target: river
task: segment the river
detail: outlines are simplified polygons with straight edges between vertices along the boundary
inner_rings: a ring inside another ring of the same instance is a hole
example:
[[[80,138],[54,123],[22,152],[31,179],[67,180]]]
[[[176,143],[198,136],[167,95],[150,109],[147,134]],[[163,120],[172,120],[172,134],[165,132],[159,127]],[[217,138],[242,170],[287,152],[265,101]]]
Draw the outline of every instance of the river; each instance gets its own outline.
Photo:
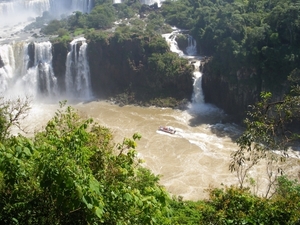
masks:
[[[188,109],[184,111],[166,108],[132,106],[132,105],[121,107],[106,101],[91,100],[70,104],[84,117],[92,117],[98,123],[111,129],[114,135],[116,143],[121,142],[124,137],[131,137],[136,132],[141,134],[142,138],[137,145],[138,157],[144,159],[143,165],[161,177],[160,181],[170,193],[182,197],[186,200],[204,199],[208,197],[207,189],[224,185],[231,185],[238,184],[237,176],[229,171],[230,154],[238,148],[234,141],[241,133],[241,129],[237,125],[223,122],[224,115],[221,110],[209,104],[204,103],[201,85],[201,74],[198,70],[201,57],[196,55],[196,43],[192,41],[187,50],[193,56],[187,55],[179,50],[175,40],[176,28],[173,34],[164,35],[172,51],[177,53],[182,57],[188,58],[195,66],[195,72],[194,95]],[[41,101],[38,84],[39,73],[41,68],[48,69],[43,74],[48,76],[43,81],[48,94],[54,92],[55,96],[63,98],[55,89],[56,79],[53,74],[51,62],[52,56],[50,43],[46,41],[34,44],[36,49],[41,51],[46,58],[37,61],[26,71],[21,73],[22,68],[27,68],[28,58],[28,44],[11,43],[10,38],[3,36],[1,40],[0,52],[4,64],[0,70],[0,90],[4,90],[4,93],[10,96],[23,96],[30,93],[39,100],[33,102],[29,115],[22,123],[31,136],[35,131],[40,130],[53,115],[58,108],[58,98],[56,104]],[[265,186],[267,180],[265,176],[265,167],[261,165],[251,172],[251,176],[261,186]],[[159,131],[157,127],[167,125],[172,126],[177,130],[176,134],[169,134]],[[292,163],[291,172],[299,171],[300,165]],[[81,61],[88,65],[86,60]],[[15,81],[12,85],[11,80]]]
[[[230,159],[230,154],[237,146],[231,137],[236,137],[240,132],[239,128],[233,124],[222,124],[215,121],[220,113],[215,107],[203,104],[202,111],[198,104],[197,112],[191,105],[189,110],[183,111],[166,108],[129,106],[120,107],[111,103],[104,101],[93,101],[86,103],[71,104],[84,117],[90,117],[100,124],[110,128],[114,135],[116,143],[121,142],[124,137],[131,137],[136,131],[142,135],[141,140],[137,142],[138,157],[145,159],[143,165],[148,168],[154,173],[161,176],[161,182],[171,194],[179,195],[186,199],[201,199],[207,197],[205,190],[211,187],[220,187],[221,183],[228,185],[233,184],[237,184],[236,176],[229,171],[228,166]],[[27,130],[31,132],[41,129],[54,114],[55,110],[58,109],[58,104],[33,104],[29,115],[24,122]],[[159,125],[169,125],[174,127],[178,131],[174,135],[158,131]]]

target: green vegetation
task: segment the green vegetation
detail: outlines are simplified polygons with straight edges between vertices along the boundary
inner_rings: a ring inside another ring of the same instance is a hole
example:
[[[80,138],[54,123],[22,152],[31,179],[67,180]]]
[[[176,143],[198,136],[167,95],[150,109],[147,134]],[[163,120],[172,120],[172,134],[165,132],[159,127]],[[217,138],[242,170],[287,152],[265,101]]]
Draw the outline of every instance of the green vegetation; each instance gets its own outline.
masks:
[[[299,66],[300,32],[300,18],[299,14],[300,6],[298,1],[290,0],[276,0],[272,1],[266,0],[255,1],[227,0],[219,0],[215,1],[205,0],[180,0],[176,1],[168,1],[162,5],[162,13],[169,24],[190,30],[190,34],[196,39],[198,50],[202,55],[208,55],[213,56],[212,66],[215,70],[214,73],[233,78],[227,78],[235,83],[234,76],[240,68],[256,70],[257,83],[259,87],[261,84],[265,90],[270,90],[280,92],[283,88],[288,76],[293,70]]]
[[[141,166],[141,160],[137,158],[136,141],[142,137],[138,134],[134,134],[131,138],[124,138],[122,143],[114,144],[111,131],[107,128],[93,122],[92,118],[82,119],[72,107],[65,106],[65,102],[60,102],[60,107],[44,129],[35,133],[34,137],[29,138],[20,134],[16,136],[10,134],[10,128],[16,126],[20,127],[20,121],[27,113],[30,107],[28,101],[2,101],[0,108],[0,131],[1,135],[0,154],[0,223],[5,224],[116,224],[190,224],[263,224],[298,225],[300,221],[300,184],[295,180],[291,180],[284,176],[278,176],[274,181],[274,191],[270,197],[260,197],[252,193],[249,188],[234,186],[208,190],[209,194],[209,200],[185,201],[180,197],[171,198],[164,188],[159,183],[159,177],[154,175],[147,169]],[[260,135],[268,141],[271,135],[267,132]],[[258,124],[250,129],[261,129]]]
[[[159,179],[148,170],[140,166],[141,161],[136,156],[136,141],[142,137],[135,133],[131,139],[125,137],[123,143],[115,145],[110,130],[95,123],[90,119],[83,119],[79,117],[75,110],[70,107],[66,107],[61,102],[61,107],[47,124],[44,130],[37,132],[33,138],[27,138],[21,135],[13,136],[7,133],[7,129],[18,122],[21,114],[26,112],[29,104],[4,102],[2,108],[4,112],[1,116],[1,134],[4,134],[0,146],[0,167],[1,181],[0,190],[1,194],[0,205],[1,209],[0,220],[2,224],[135,224],[169,224],[168,214],[170,210],[168,193],[158,183]],[[6,108],[13,108],[17,113],[7,111]],[[15,115],[12,124],[10,115]]]
[[[213,73],[225,75],[232,82],[239,82],[234,75],[241,68],[256,71],[255,77],[265,89],[287,93],[276,102],[269,91],[262,92],[260,99],[252,108],[245,120],[246,129],[237,142],[239,150],[233,153],[229,168],[238,175],[239,183],[235,186],[209,190],[209,200],[186,201],[178,197],[171,198],[159,183],[159,178],[146,169],[142,167],[136,156],[136,142],[141,136],[137,134],[114,147],[113,136],[109,129],[93,123],[92,119],[83,120],[71,107],[62,106],[43,131],[37,132],[33,138],[27,138],[21,135],[11,136],[8,129],[13,125],[19,125],[20,116],[28,110],[28,103],[16,102],[5,102],[0,105],[0,130],[1,136],[0,155],[0,205],[1,209],[0,220],[3,224],[208,224],[277,224],[300,225],[300,183],[284,176],[284,161],[287,156],[285,150],[299,139],[298,127],[294,126],[299,123],[299,35],[300,31],[299,2],[294,0],[246,0],[181,0],[164,2],[161,9],[142,6],[136,1],[130,1],[114,6],[108,1],[100,1],[90,14],[75,13],[71,16],[60,21],[52,21],[43,29],[44,33],[57,35],[63,40],[83,34],[92,42],[108,43],[112,40],[122,44],[136,39],[141,40],[141,51],[148,53],[147,62],[151,71],[147,76],[149,87],[149,92],[159,92],[164,100],[153,98],[154,103],[174,104],[168,91],[180,84],[176,79],[182,75],[191,73],[191,68],[187,66],[187,61],[170,52],[166,43],[159,35],[171,29],[163,22],[190,30],[190,34],[196,39],[199,53],[212,56]],[[266,160],[269,186],[264,196],[259,196],[249,190],[256,185],[249,175],[251,170],[262,160]],[[141,68],[135,65],[131,52],[127,52],[132,68],[137,71]],[[119,26],[113,27],[114,20],[125,18]],[[282,155],[274,155],[272,149],[282,149]],[[142,21],[134,18],[135,12],[144,16]],[[130,89],[124,98],[131,98],[134,94]],[[245,179],[251,180],[249,185]]]

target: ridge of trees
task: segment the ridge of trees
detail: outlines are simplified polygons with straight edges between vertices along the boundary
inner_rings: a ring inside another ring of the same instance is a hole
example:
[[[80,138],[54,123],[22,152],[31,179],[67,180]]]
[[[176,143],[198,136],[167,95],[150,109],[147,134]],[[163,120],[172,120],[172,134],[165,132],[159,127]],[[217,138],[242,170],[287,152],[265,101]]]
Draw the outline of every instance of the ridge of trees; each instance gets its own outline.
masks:
[[[216,73],[232,77],[239,69],[244,68],[255,69],[257,76],[257,80],[261,80],[262,84],[267,91],[275,91],[279,92],[286,88],[285,85],[289,74],[299,66],[300,21],[299,12],[300,6],[298,1],[290,0],[276,0],[272,1],[266,0],[255,1],[229,0],[219,0],[215,1],[203,0],[179,0],[177,1],[166,1],[161,8],[162,13],[166,19],[166,22],[174,26],[190,30],[191,35],[196,39],[197,43],[198,51],[202,55],[208,55],[213,56],[214,65]]]

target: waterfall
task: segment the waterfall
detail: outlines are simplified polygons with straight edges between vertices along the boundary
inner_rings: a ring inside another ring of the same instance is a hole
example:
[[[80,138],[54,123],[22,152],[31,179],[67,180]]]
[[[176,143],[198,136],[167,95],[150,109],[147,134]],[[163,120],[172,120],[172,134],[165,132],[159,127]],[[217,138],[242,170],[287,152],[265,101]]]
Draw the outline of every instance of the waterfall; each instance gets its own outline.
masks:
[[[22,22],[28,17],[32,17],[41,16],[44,11],[50,11],[54,15],[59,16],[64,13],[72,13],[75,11],[80,11],[84,13],[89,13],[94,6],[94,0],[36,0],[13,0],[9,1],[3,1],[5,2],[0,1],[0,19],[6,23],[8,23],[7,17],[15,21]]]
[[[57,95],[58,88],[57,85],[57,80],[54,74],[52,66],[52,44],[48,41],[49,42],[35,43],[35,53],[34,64],[36,68],[37,79],[38,93],[41,93],[46,96],[53,96]]]
[[[198,55],[197,56],[196,41],[192,37],[188,35],[187,46],[185,50],[186,54],[181,50],[179,48],[176,41],[176,35],[182,33],[182,31],[176,28],[173,28],[173,32],[168,34],[164,34],[163,36],[166,40],[170,47],[170,51],[177,53],[181,57],[188,59],[189,61],[194,67],[193,78],[194,76],[193,90],[192,101],[190,105],[189,103],[188,109],[189,113],[197,116],[201,115],[201,118],[211,119],[214,118],[223,118],[223,111],[213,105],[205,103],[204,98],[202,87],[202,74],[200,70],[200,66],[202,57]]]
[[[46,42],[36,43],[30,43],[22,42],[0,45],[0,93],[6,97],[13,98],[21,96],[30,96],[35,100],[48,98],[55,99],[63,97],[59,91],[57,81],[52,66],[52,43],[48,41]],[[66,63],[65,85],[66,87],[66,98],[73,98],[86,100],[90,100],[92,97],[90,73],[87,56],[87,44],[85,38],[80,38],[73,40],[70,44],[70,51],[67,56]]]
[[[92,0],[72,0],[72,7],[71,7],[73,11],[80,11],[85,13],[89,13],[92,10],[93,4]]]
[[[12,2],[0,2],[0,15],[6,15],[6,16],[13,13],[14,11],[14,3]]]
[[[79,38],[73,40],[70,44],[70,51],[67,56],[66,65],[65,84],[66,82],[66,93],[68,97],[73,97],[81,99],[91,99],[92,97],[91,85],[90,74],[89,66],[86,52],[87,48],[87,44],[85,38]]]
[[[165,0],[140,0],[140,2],[141,4],[152,5],[156,3],[157,3],[158,7],[161,7],[161,3]],[[123,2],[123,0],[113,0],[113,4],[119,4]]]
[[[202,89],[202,74],[199,70],[200,65],[201,61],[199,60],[195,60],[193,64],[195,69],[193,73],[194,77],[194,83],[193,87],[194,87],[193,91],[192,102],[195,103],[204,103],[204,97]]]
[[[194,79],[194,90],[192,98],[193,103],[198,104],[203,104],[204,102],[204,96],[202,90],[202,74],[199,70],[200,65],[201,61],[201,57],[197,55],[196,42],[193,38],[192,36],[188,35],[188,45],[186,49],[185,50],[187,54],[186,54],[181,50],[180,50],[176,41],[176,35],[181,34],[181,30],[177,29],[174,29],[172,33],[164,34],[163,36],[166,40],[169,46],[171,51],[177,53],[179,56],[187,59],[193,64],[194,68],[194,73],[193,71]]]
[[[25,9],[34,11],[35,12],[39,15],[43,15],[41,14],[45,11],[49,11],[50,9],[50,0],[28,0],[30,1],[25,1],[24,4]]]
[[[188,35],[188,45],[186,49],[187,55],[192,56],[193,56],[197,55],[196,40],[190,35]]]
[[[157,3],[158,7],[162,6],[161,5],[162,0],[161,2],[161,0],[140,0],[141,4],[152,5],[156,3]]]
[[[23,42],[13,43],[0,46],[0,58],[2,62],[2,66],[0,69],[0,90],[2,94],[8,97],[13,97],[23,95],[32,96],[30,97],[37,98],[40,96],[53,96],[57,95],[57,82],[52,69],[52,45],[50,42],[34,43],[30,44]],[[29,46],[32,46],[32,56],[30,53]]]
[[[30,55],[29,50],[27,50],[27,56],[23,56],[29,59],[28,60],[27,69],[25,73],[23,72],[17,75],[21,78],[19,78],[12,89],[19,95],[26,95],[36,99],[47,97],[51,97],[52,98],[58,95],[57,90],[58,90],[57,85],[57,80],[53,73],[52,62],[52,45],[48,40],[47,42],[35,43],[29,44],[33,46],[32,47],[33,55]]]
[[[21,75],[22,74],[26,73],[29,56],[28,58],[27,52],[28,48],[26,43],[21,42],[19,43],[6,44],[2,46],[0,46],[0,57],[3,65],[0,69],[0,90],[1,94],[2,94],[7,91],[10,86],[10,84],[17,80]]]

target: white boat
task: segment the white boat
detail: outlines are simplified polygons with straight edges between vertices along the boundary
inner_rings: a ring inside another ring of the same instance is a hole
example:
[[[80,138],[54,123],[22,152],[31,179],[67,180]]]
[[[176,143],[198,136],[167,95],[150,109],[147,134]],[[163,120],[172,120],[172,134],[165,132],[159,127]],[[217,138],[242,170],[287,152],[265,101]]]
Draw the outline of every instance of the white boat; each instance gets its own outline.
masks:
[[[176,132],[175,128],[174,128],[170,126],[160,126],[159,129],[161,131],[172,134],[175,134]]]

